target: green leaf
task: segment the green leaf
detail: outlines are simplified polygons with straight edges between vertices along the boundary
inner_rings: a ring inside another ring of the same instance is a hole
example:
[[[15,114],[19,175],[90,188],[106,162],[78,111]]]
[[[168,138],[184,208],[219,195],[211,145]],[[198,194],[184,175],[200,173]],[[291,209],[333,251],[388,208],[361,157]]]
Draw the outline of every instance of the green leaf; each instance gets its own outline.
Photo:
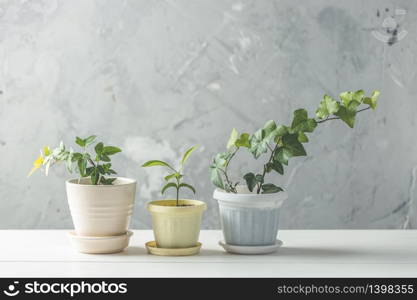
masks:
[[[271,133],[277,128],[275,121],[271,120],[270,120],[266,122],[262,130],[263,130],[263,138],[268,138]]]
[[[86,141],[77,136],[75,141],[79,146],[84,147],[85,147],[86,143]]]
[[[104,146],[102,142],[101,142],[97,144],[96,143],[95,150],[95,151],[98,155],[102,154],[102,153]]]
[[[117,179],[115,178],[107,178],[101,177],[100,183],[104,185],[112,185],[112,183]]]
[[[298,131],[298,141],[301,143],[307,143],[309,140],[307,136],[304,132],[300,131],[299,133]]]
[[[335,114],[339,109],[339,103],[331,97],[327,95],[324,95],[323,99],[320,103],[319,107],[316,111],[316,114],[317,118],[322,119],[326,118],[330,115]]]
[[[275,130],[273,134],[274,135],[274,139],[275,143],[278,143],[281,138],[286,134],[289,133],[288,127],[287,127],[283,125],[279,125]]]
[[[229,150],[230,149],[234,147],[239,135],[237,130],[234,128],[233,128],[228,141],[227,144],[226,148]]]
[[[86,172],[85,177],[90,176],[91,176],[92,173],[95,168],[93,167],[88,167],[87,169],[86,167]]]
[[[102,154],[101,156],[100,154],[100,160],[106,162],[110,162],[111,160],[106,154]]]
[[[340,93],[340,95],[339,96],[342,101],[343,105],[346,107],[348,107],[350,103],[350,102],[354,100],[353,95],[353,93],[349,91],[348,92],[344,92]]]
[[[198,147],[196,146],[192,146],[194,147],[189,148],[185,153],[183,156],[183,157],[181,161],[181,165],[183,166],[193,151],[197,149]]]
[[[316,121],[314,119],[308,118],[308,114],[306,110],[304,109],[299,109],[295,111],[294,112],[294,117],[291,126],[292,132],[313,132],[317,125]]]
[[[83,154],[76,152],[75,153],[74,152],[72,156],[72,160],[73,162],[77,161],[83,157]]]
[[[217,165],[211,165],[210,168],[210,179],[212,183],[216,186],[221,189],[225,189],[225,188],[221,174],[221,171],[215,166]]]
[[[364,92],[363,90],[359,90],[355,92],[354,92],[352,96],[352,99],[356,101],[357,102],[362,103],[362,101],[364,97]]]
[[[251,172],[246,174],[243,177],[245,180],[248,188],[251,193],[255,187],[257,183],[256,178],[254,173]]]
[[[168,175],[163,178],[167,181],[168,181],[173,178],[177,178],[179,179],[183,177],[181,174],[176,172],[177,173],[173,173]]]
[[[93,185],[97,185],[100,177],[100,175],[97,169],[98,168],[94,168],[92,172],[90,177],[91,179],[91,181]]]
[[[176,189],[177,189],[177,185],[175,183],[171,182],[169,183],[168,183],[162,188],[161,193],[164,194],[167,189],[172,187]]]
[[[77,165],[78,163],[79,174],[80,172],[81,177],[86,177],[86,171],[87,161],[84,159],[79,159]]]
[[[262,184],[264,181],[264,179],[262,175],[260,174],[256,174],[255,176],[255,180],[260,183]]]
[[[185,183],[182,183],[178,186],[181,187],[185,187],[189,189],[195,194],[196,194],[196,191],[194,187],[190,185]]]
[[[305,156],[306,152],[303,146],[298,140],[298,135],[299,134],[296,133],[292,134],[287,134],[283,136],[282,141],[285,148],[291,151],[293,157],[294,156]]]
[[[216,167],[221,168],[225,167],[225,166],[227,162],[230,158],[232,154],[231,152],[220,152],[222,153],[218,153],[214,158],[213,162]]]
[[[278,173],[282,175],[284,174],[284,171],[283,166],[279,161],[275,160],[274,159],[272,163],[269,163],[270,165],[271,170],[275,170]]]
[[[152,160],[145,162],[142,166],[142,167],[146,167],[161,166],[167,167],[175,171],[176,173],[176,170],[167,163],[163,161],[157,160]]]
[[[284,190],[282,188],[277,186],[273,184],[263,184],[262,187],[262,194],[276,193],[282,191]]]
[[[363,103],[368,104],[373,110],[376,109],[378,98],[380,94],[380,92],[376,90],[372,93],[371,97],[365,97],[363,101]]]
[[[268,149],[267,144],[268,146],[268,142],[267,140],[263,138],[263,129],[260,129],[254,133],[250,138],[250,144],[251,146],[249,150],[253,155],[255,159],[258,159],[262,154],[267,152]]]
[[[122,151],[120,148],[113,146],[105,146],[104,148],[103,146],[103,150],[102,153],[106,155],[113,155]]]
[[[85,142],[85,146],[87,146],[91,144],[95,141],[96,137],[95,135],[92,135],[88,137],[84,140]]]
[[[280,147],[276,152],[274,157],[274,161],[275,160],[283,164],[288,165],[288,160],[293,156],[291,151],[288,149],[284,147]]]
[[[341,106],[339,110],[335,115],[337,116],[343,121],[350,127],[353,128],[354,126],[355,121],[356,111],[348,110],[346,107],[342,106]]]
[[[250,139],[249,141],[250,135],[247,133],[242,133],[238,139],[235,142],[236,147],[243,147],[250,148]]]

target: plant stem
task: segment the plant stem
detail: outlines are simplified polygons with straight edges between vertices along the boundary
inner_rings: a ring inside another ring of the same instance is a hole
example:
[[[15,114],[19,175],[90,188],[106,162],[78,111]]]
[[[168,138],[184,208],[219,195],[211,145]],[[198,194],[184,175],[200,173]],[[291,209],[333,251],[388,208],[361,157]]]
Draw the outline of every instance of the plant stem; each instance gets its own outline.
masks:
[[[276,149],[277,151],[278,145],[280,140],[278,140],[273,149],[268,145],[268,147],[271,151],[271,155],[267,163],[265,164],[264,165],[262,176],[262,183],[259,183],[258,186],[257,190],[257,194],[259,194],[261,190],[262,184],[264,182],[264,178],[266,174],[267,168],[267,164],[271,163],[274,157],[275,153]]]
[[[179,206],[179,191],[180,187],[179,185],[180,183],[178,178],[176,178],[177,183],[176,192],[176,206]]]
[[[338,117],[327,117],[326,119],[320,120],[316,120],[317,125],[318,124],[323,123],[330,120],[336,120],[341,118]],[[369,105],[368,107],[361,109],[356,112],[357,113],[364,111],[365,111],[371,108]]]
[[[224,170],[222,170],[224,174],[226,181],[230,188],[233,193],[237,193],[236,189],[233,185],[233,181],[232,183],[229,178],[227,173],[229,164],[232,159],[236,154],[239,149],[239,147],[236,147],[236,148],[233,153],[232,153],[230,157],[226,162],[226,164]]]

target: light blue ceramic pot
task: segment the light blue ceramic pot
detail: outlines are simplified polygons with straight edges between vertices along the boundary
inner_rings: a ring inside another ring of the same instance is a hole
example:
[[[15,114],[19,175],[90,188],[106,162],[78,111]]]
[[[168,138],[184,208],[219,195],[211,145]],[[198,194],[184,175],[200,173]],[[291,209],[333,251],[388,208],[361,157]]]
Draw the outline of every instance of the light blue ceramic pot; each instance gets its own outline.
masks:
[[[286,192],[282,192],[271,194],[257,194],[249,192],[245,186],[238,186],[238,194],[228,193],[220,189],[216,189],[213,196],[218,201],[222,228],[225,241],[228,245],[251,246],[261,246],[272,245],[276,243],[279,221],[279,213],[282,203],[286,200],[288,196]]]

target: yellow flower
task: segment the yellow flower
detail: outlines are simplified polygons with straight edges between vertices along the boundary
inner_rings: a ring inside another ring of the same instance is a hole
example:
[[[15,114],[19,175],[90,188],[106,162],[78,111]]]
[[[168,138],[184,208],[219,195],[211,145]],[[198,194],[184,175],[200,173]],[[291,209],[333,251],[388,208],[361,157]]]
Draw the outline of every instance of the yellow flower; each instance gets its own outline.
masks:
[[[38,169],[42,166],[45,160],[44,158],[47,156],[48,156],[52,153],[50,153],[50,148],[46,146],[43,149],[43,153],[41,150],[41,153],[39,157],[33,162],[33,167],[30,172],[29,171],[28,177],[30,176]]]

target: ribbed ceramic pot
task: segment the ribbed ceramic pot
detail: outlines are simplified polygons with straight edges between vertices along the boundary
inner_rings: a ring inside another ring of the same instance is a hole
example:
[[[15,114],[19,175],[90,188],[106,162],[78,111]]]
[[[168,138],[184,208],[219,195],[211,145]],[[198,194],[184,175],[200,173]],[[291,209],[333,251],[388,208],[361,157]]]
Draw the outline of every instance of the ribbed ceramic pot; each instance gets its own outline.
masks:
[[[78,179],[71,179],[66,182],[67,197],[75,229],[77,235],[84,236],[112,236],[125,234],[128,229],[133,209],[135,199],[136,183],[133,179],[119,177],[110,185],[92,185],[90,180],[85,178],[78,182]]]
[[[225,241],[229,245],[252,246],[262,246],[275,244],[277,237],[279,221],[279,213],[281,205],[288,197],[287,192],[282,192],[270,194],[261,194],[251,193],[246,186],[237,186],[238,193],[228,193],[220,189],[215,189],[213,197],[218,201],[222,228]]]
[[[176,200],[161,200],[148,203],[147,208],[150,212],[152,217],[152,222],[154,235],[157,247],[164,248],[187,248],[196,246],[199,238],[202,216],[207,207],[204,202],[196,200],[180,200],[179,204],[184,206],[176,206]]]

